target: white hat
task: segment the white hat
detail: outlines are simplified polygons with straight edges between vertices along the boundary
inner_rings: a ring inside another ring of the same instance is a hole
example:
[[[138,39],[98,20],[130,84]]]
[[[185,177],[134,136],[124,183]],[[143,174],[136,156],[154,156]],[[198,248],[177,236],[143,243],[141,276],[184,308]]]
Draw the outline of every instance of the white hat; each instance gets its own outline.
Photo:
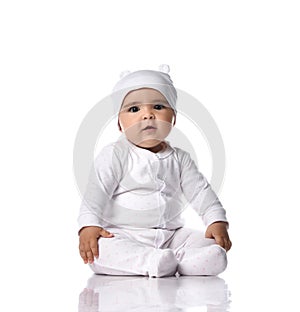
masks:
[[[112,96],[113,101],[117,112],[119,112],[125,97],[131,91],[143,88],[151,88],[156,90],[160,92],[166,99],[171,107],[176,114],[176,107],[177,93],[172,81],[169,75],[169,65],[162,65],[159,67],[160,71],[148,70],[141,70],[133,72],[123,72],[121,78],[117,83],[113,89]]]

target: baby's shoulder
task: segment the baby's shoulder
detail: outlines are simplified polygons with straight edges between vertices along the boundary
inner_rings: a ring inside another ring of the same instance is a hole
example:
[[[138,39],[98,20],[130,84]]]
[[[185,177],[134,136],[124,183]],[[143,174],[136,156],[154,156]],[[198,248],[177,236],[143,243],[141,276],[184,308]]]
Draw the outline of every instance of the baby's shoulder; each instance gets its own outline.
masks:
[[[97,163],[101,163],[102,161],[106,161],[105,162],[119,159],[122,155],[127,154],[124,152],[128,149],[126,145],[123,141],[119,140],[120,141],[116,141],[104,146],[97,155],[96,154],[95,160]]]
[[[183,160],[187,158],[190,158],[190,153],[185,150],[181,148],[177,147],[172,147],[174,151],[174,155],[177,159],[182,161]]]

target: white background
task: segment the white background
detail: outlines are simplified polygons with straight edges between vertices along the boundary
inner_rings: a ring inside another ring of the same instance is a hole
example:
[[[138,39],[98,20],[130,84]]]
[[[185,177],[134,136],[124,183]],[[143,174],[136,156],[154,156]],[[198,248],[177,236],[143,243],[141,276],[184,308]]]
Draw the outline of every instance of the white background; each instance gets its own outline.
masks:
[[[298,305],[299,256],[299,165],[300,46],[299,42],[300,14],[298,1],[156,1],[55,1],[2,1],[0,6],[1,58],[0,70],[1,202],[0,236],[1,240],[1,306],[7,311],[29,310],[34,311],[76,311],[79,294],[91,273],[81,262],[77,250],[76,221],[80,200],[72,170],[73,145],[80,123],[89,110],[100,100],[108,95],[122,70],[148,68],[156,69],[160,63],[170,64],[172,77],[177,87],[195,96],[209,111],[217,123],[222,134],[226,150],[226,176],[220,198],[228,213],[233,247],[229,254],[229,267],[223,275],[232,293],[232,311],[279,311],[295,309]]]

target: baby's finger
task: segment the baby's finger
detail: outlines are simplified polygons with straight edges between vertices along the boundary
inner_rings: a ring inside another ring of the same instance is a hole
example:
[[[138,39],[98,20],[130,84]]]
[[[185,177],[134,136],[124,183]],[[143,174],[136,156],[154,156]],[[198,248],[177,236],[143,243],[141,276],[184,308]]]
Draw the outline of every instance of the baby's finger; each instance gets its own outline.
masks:
[[[82,258],[85,264],[86,263],[88,262],[88,259],[85,251],[81,245],[79,248],[80,255]]]
[[[225,247],[226,251],[229,251],[231,248],[232,244],[230,240],[225,240]]]
[[[91,241],[90,246],[93,256],[93,257],[97,258],[99,257],[98,248],[98,241],[99,240],[95,239]]]
[[[94,257],[91,249],[86,252],[88,261],[89,264],[90,262],[90,264],[94,262]]]
[[[104,229],[102,229],[101,228],[100,233],[101,236],[107,238],[115,236],[114,235],[108,231]]]
[[[223,237],[221,236],[215,236],[215,239],[216,243],[225,249],[225,242]]]

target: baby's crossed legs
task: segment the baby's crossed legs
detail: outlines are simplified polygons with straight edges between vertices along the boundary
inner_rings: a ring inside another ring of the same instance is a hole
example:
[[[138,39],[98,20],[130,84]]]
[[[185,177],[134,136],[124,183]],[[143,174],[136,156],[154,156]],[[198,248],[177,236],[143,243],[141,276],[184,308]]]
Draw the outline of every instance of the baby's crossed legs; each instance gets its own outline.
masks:
[[[226,267],[226,253],[224,249],[217,245],[213,239],[206,239],[203,234],[199,231],[183,228],[174,231],[160,230],[149,230],[149,234],[143,231],[139,233],[135,231],[119,231],[109,230],[116,235],[112,238],[100,238],[98,243],[99,247],[99,258],[90,266],[95,273],[114,275],[142,275],[156,277],[169,276],[173,275],[177,272],[183,275],[216,275],[222,272]]]

